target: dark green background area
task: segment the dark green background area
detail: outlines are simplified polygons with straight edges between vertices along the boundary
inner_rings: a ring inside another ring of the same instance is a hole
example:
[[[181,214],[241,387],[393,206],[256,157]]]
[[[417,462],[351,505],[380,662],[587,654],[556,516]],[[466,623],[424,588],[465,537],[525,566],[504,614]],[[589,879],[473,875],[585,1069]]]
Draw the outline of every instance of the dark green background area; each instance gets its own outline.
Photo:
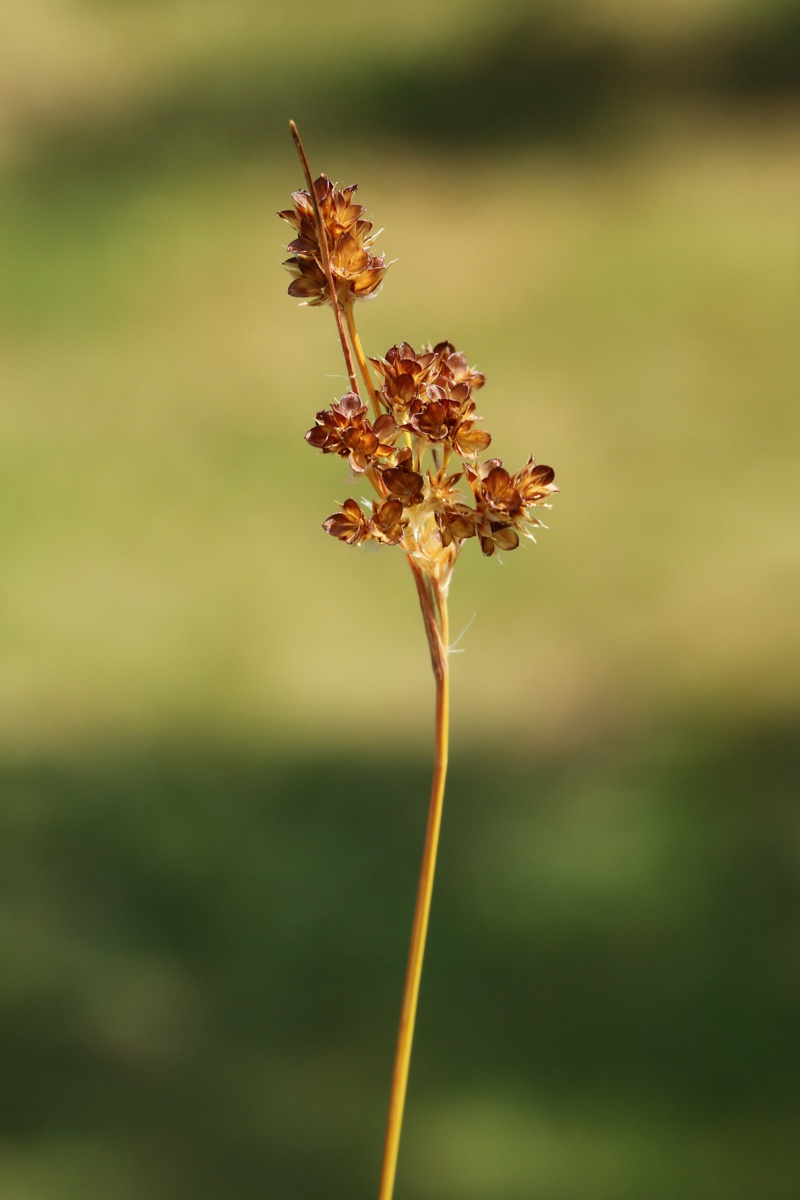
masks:
[[[266,145],[281,145],[287,105],[302,127],[312,125],[316,138],[338,140],[350,130],[363,139],[397,139],[402,146],[421,142],[448,156],[502,144],[577,142],[585,151],[596,144],[642,134],[641,112],[653,106],[706,103],[771,105],[796,97],[800,82],[800,18],[796,4],[777,0],[759,5],[717,5],[717,15],[685,34],[677,16],[677,37],[635,37],[623,26],[594,29],[582,4],[499,4],[473,33],[469,19],[439,38],[387,11],[377,24],[341,22],[311,5],[305,31],[290,38],[291,53],[279,55],[263,14],[252,8],[250,35],[226,54],[210,54],[192,70],[167,75],[146,106],[126,112],[96,110],[89,121],[67,122],[43,142],[40,171],[152,169],[152,165],[263,153]]]
[[[3,774],[4,984],[2,993],[5,1137],[22,1155],[39,1151],[60,1179],[54,1194],[193,1198],[369,1194],[374,1185],[423,818],[427,767],[422,762],[333,755],[306,763],[185,746],[180,750],[6,769]],[[494,1124],[478,1120],[458,1155],[444,1135],[450,1110],[484,1094],[517,1108],[515,1163],[501,1167],[499,1196],[791,1198],[800,1172],[796,1134],[799,977],[794,950],[798,910],[796,781],[799,751],[793,729],[696,729],[537,762],[497,761],[461,746],[455,754],[414,1066],[401,1188],[422,1196],[457,1196],[472,1167],[496,1153]],[[430,1184],[419,1163],[435,1164]]]
[[[299,121],[315,169],[358,184],[391,266],[381,296],[357,314],[367,353],[449,337],[488,378],[478,406],[506,463],[551,462],[562,489],[537,544],[488,563],[467,546],[452,581],[452,625],[465,655],[453,659],[452,763],[396,1197],[423,1200],[794,1200],[800,1191],[800,947],[798,442],[800,202],[800,26],[796,4],[709,0],[688,4],[392,4],[191,0],[9,0],[14,38],[0,38],[0,579],[0,1200],[359,1200],[376,1194],[392,1059],[430,783],[433,693],[423,632],[408,571],[392,551],[366,556],[325,538],[319,525],[354,486],[338,461],[310,453],[302,434],[345,385],[330,314],[300,309],[286,297],[285,228],[274,216],[301,182],[286,123]]]

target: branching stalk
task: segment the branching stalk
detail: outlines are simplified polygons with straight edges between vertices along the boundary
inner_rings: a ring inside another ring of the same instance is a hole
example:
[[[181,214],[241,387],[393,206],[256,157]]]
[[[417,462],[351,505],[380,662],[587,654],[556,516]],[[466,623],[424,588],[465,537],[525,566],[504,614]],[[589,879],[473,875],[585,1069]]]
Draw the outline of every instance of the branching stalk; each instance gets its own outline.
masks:
[[[290,128],[306,179],[313,208],[318,238],[328,287],[328,291],[335,318],[352,391],[359,396],[358,381],[346,335],[342,315],[342,311],[332,271],[330,251],[325,224],[322,218],[309,164],[299,132],[294,121],[290,120]]]
[[[447,657],[448,619],[446,594],[437,586],[435,600],[440,616],[439,624],[423,579],[413,564],[436,682],[435,757],[429,810],[406,975],[391,1089],[379,1195],[379,1200],[392,1200],[407,1087],[419,992],[435,872],[448,760],[449,708],[449,670]]]
[[[382,410],[369,370],[369,366],[360,341],[355,322],[352,303],[345,306],[345,316],[349,333],[360,371],[372,404],[375,417],[380,416]]]

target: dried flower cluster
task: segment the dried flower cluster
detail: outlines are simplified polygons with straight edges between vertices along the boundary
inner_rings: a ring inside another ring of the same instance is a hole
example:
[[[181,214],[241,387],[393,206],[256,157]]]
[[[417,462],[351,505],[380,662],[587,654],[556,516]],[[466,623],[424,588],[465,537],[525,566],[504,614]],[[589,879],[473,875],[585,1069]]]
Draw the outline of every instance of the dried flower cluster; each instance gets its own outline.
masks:
[[[379,287],[387,268],[383,257],[371,256],[370,248],[375,239],[370,222],[363,219],[364,207],[352,202],[358,185],[351,185],[340,191],[323,174],[314,183],[315,196],[323,221],[337,296],[340,304],[373,296]],[[289,288],[289,294],[316,306],[330,300],[325,268],[324,255],[317,232],[313,199],[308,191],[298,191],[292,195],[294,207],[278,214],[294,227],[298,235],[287,247],[293,256],[285,264],[295,277]]]
[[[369,512],[351,497],[324,524],[325,531],[352,546],[369,541],[401,546],[426,577],[445,590],[463,542],[477,537],[484,555],[512,550],[541,523],[535,513],[557,489],[552,468],[535,464],[533,457],[516,473],[509,472],[499,459],[478,462],[491,443],[491,435],[481,427],[474,396],[486,381],[448,341],[416,351],[407,341],[391,347],[384,356],[369,359],[378,382],[376,387],[358,342],[352,317],[353,302],[375,296],[387,269],[384,258],[371,255],[373,225],[364,218],[364,207],[353,202],[356,185],[338,189],[324,174],[315,181],[312,190],[293,194],[293,209],[279,213],[299,234],[288,246],[292,256],[285,264],[294,277],[288,293],[314,306],[331,302],[326,256],[338,304],[345,315],[373,411],[353,389],[319,413],[305,438],[311,446],[347,459],[353,473],[369,481],[374,493]]]

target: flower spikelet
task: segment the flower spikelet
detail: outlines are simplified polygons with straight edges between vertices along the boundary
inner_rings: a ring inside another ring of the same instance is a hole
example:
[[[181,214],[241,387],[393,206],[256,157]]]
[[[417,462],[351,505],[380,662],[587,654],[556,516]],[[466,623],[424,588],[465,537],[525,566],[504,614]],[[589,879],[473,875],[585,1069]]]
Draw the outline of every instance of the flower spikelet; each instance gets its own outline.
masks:
[[[398,499],[393,497],[382,504],[373,501],[373,516],[369,523],[369,531],[375,540],[388,545],[397,545],[402,540],[408,521],[403,516],[403,503]]]
[[[375,296],[387,269],[384,257],[372,255],[371,248],[377,235],[372,234],[372,223],[364,218],[365,208],[352,200],[358,185],[350,185],[340,191],[324,174],[314,181],[314,192],[326,234],[332,274],[339,304],[345,305]],[[288,246],[291,256],[284,264],[294,277],[287,292],[313,306],[331,302],[322,249],[320,245],[311,193],[301,190],[292,194],[293,207],[278,214],[296,230],[297,236]]]
[[[334,514],[323,523],[324,530],[331,535],[351,545],[360,543],[371,536],[367,519],[359,504],[354,499],[348,499],[341,506],[341,512]]]
[[[388,408],[398,416],[406,415],[413,402],[418,398],[423,385],[428,382],[432,382],[432,374],[436,361],[434,353],[430,350],[417,354],[409,343],[404,342],[390,348],[384,357],[372,358],[370,361],[384,381],[381,390],[381,394]]]
[[[367,409],[356,394],[348,392],[328,409],[317,413],[315,426],[306,433],[305,438],[308,443],[326,453],[333,453],[349,458],[351,468],[357,473],[365,471],[370,463],[376,459],[384,458],[393,453],[392,443],[397,434],[397,427],[391,415],[383,414],[372,424],[366,417]]]
[[[398,456],[398,465],[384,469],[381,474],[381,480],[390,494],[401,502],[402,507],[411,507],[421,503],[423,499],[424,480],[422,474],[413,470],[410,465],[411,457],[411,452],[407,450]]]

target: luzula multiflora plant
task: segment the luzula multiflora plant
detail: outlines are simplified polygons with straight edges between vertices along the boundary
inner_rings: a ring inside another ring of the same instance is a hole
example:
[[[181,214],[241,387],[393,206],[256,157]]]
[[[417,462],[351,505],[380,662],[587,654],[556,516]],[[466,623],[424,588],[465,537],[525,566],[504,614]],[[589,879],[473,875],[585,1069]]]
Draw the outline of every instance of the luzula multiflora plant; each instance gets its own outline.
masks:
[[[294,122],[291,127],[308,186],[292,195],[293,207],[279,214],[295,231],[286,265],[293,277],[288,293],[311,306],[328,305],[333,309],[349,378],[349,390],[320,413],[305,437],[310,446],[347,460],[352,477],[375,494],[367,509],[350,497],[322,524],[325,532],[351,546],[373,542],[397,548],[405,555],[414,579],[425,626],[436,684],[435,757],[431,797],[391,1090],[379,1200],[392,1198],[439,834],[448,754],[449,696],[447,595],[453,568],[464,544],[474,540],[486,557],[513,550],[541,524],[537,513],[556,490],[553,470],[530,459],[514,473],[497,458],[480,461],[492,441],[477,412],[474,396],[486,381],[447,340],[416,350],[405,340],[387,350],[385,355],[366,359],[353,318],[355,303],[376,296],[388,268],[383,256],[372,254],[375,236],[362,206],[354,202],[356,184],[340,189],[323,175],[314,181]]]

